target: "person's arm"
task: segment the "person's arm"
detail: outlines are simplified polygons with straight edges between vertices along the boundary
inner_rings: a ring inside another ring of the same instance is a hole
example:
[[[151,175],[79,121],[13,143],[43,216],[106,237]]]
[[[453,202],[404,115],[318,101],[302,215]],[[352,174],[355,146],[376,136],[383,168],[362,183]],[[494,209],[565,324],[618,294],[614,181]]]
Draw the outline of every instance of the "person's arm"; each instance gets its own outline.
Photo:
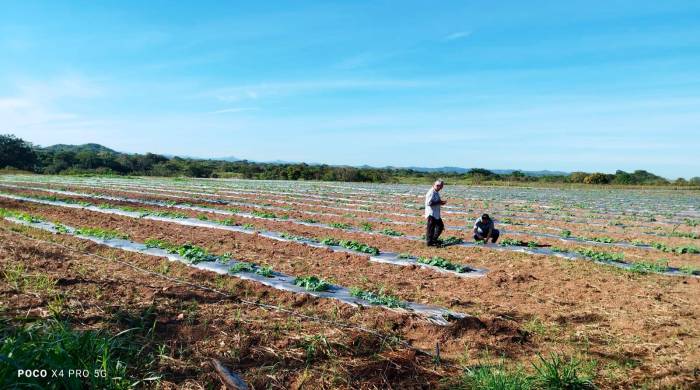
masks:
[[[488,231],[485,237],[485,241],[488,241],[491,237],[494,227],[493,223],[491,221],[488,225]]]

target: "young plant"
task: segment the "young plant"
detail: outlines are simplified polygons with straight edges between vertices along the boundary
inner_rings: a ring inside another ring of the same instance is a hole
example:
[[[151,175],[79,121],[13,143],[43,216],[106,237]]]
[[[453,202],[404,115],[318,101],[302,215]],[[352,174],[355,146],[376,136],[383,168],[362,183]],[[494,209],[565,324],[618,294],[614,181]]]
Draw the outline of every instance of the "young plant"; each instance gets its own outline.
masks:
[[[334,222],[329,224],[331,227],[345,230],[353,228],[352,227],[352,225],[344,223],[338,223]]]
[[[360,288],[354,287],[350,289],[350,294],[355,297],[366,300],[373,305],[381,305],[386,306],[392,308],[401,308],[406,307],[406,304],[396,297],[385,293],[382,288],[378,292],[368,291]]]
[[[89,236],[104,239],[128,239],[128,235],[123,233],[112,230],[97,228],[83,227],[75,230],[75,233],[79,235]]]
[[[241,262],[237,262],[230,267],[228,271],[230,274],[234,274],[242,272],[253,272],[254,270],[253,266],[251,263],[240,261]]]
[[[297,277],[294,282],[294,284],[303,288],[310,291],[321,292],[329,290],[331,286],[328,282],[315,276],[306,276],[304,277]]]
[[[611,253],[599,251],[592,250],[587,248],[580,248],[575,251],[584,256],[594,260],[606,262],[615,262],[624,263],[624,254],[620,253]]]
[[[425,258],[427,257],[420,257],[416,260],[419,263],[433,266],[447,270],[454,271],[460,273],[464,273],[473,271],[473,269],[467,266],[455,264],[446,259],[439,257]]]
[[[404,233],[391,229],[387,228],[380,230],[380,233],[389,236],[403,236],[404,234]]]

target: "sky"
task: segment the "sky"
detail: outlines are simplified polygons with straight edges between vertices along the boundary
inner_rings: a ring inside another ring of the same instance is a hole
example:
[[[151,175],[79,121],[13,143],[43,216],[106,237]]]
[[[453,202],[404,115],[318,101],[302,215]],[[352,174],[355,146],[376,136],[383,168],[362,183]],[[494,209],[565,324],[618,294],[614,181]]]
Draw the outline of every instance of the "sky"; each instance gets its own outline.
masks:
[[[23,1],[2,1],[0,16],[0,133],[11,133],[38,145],[99,143],[120,151],[206,157],[236,157],[259,161],[277,160],[350,165],[439,167],[450,166],[502,169],[581,171],[647,170],[669,178],[700,176],[700,1],[686,1],[342,1],[231,2],[139,1]]]

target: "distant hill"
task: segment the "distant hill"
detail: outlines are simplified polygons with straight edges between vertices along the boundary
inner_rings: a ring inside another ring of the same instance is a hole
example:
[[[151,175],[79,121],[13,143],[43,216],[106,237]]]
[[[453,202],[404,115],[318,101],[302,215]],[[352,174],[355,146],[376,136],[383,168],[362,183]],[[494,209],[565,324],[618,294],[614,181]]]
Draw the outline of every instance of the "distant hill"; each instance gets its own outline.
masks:
[[[86,143],[88,144],[76,145],[58,144],[46,147],[41,149],[45,151],[54,153],[59,152],[72,152],[76,153],[86,151],[97,153],[103,152],[115,154],[118,154],[119,152],[99,144],[91,143]]]
[[[430,168],[420,167],[407,167],[410,169],[420,172],[437,172],[452,173],[461,174],[468,173],[472,168],[451,167],[447,166],[445,167]],[[520,171],[526,175],[536,177],[547,176],[568,175],[568,172],[556,171],[543,170],[539,171]],[[488,169],[494,173],[507,175],[517,170],[514,169],[498,170],[496,169]]]

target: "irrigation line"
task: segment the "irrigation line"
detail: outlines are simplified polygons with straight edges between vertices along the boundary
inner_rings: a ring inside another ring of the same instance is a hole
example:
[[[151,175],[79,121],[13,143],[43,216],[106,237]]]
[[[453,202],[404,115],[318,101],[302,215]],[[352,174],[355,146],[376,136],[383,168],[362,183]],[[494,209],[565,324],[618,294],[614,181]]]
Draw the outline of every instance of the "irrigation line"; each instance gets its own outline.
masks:
[[[63,244],[53,241],[44,240],[3,227],[0,227],[2,231],[26,238],[33,241],[59,247],[87,256],[91,256],[102,260],[111,262],[113,261],[143,273],[155,276],[175,283],[218,294],[226,299],[243,304],[291,315],[301,319],[322,323],[343,329],[354,330],[369,334],[378,337],[384,345],[390,337],[372,329],[326,319],[320,317],[303,314],[275,305],[251,301],[232,295],[216,289],[183,280],[143,268],[121,259],[117,256],[110,258],[94,253],[82,250]],[[407,342],[399,339],[398,343],[407,348],[413,350],[422,355],[434,358],[431,353],[414,346]],[[446,362],[443,365],[454,368],[461,369],[457,366]]]

